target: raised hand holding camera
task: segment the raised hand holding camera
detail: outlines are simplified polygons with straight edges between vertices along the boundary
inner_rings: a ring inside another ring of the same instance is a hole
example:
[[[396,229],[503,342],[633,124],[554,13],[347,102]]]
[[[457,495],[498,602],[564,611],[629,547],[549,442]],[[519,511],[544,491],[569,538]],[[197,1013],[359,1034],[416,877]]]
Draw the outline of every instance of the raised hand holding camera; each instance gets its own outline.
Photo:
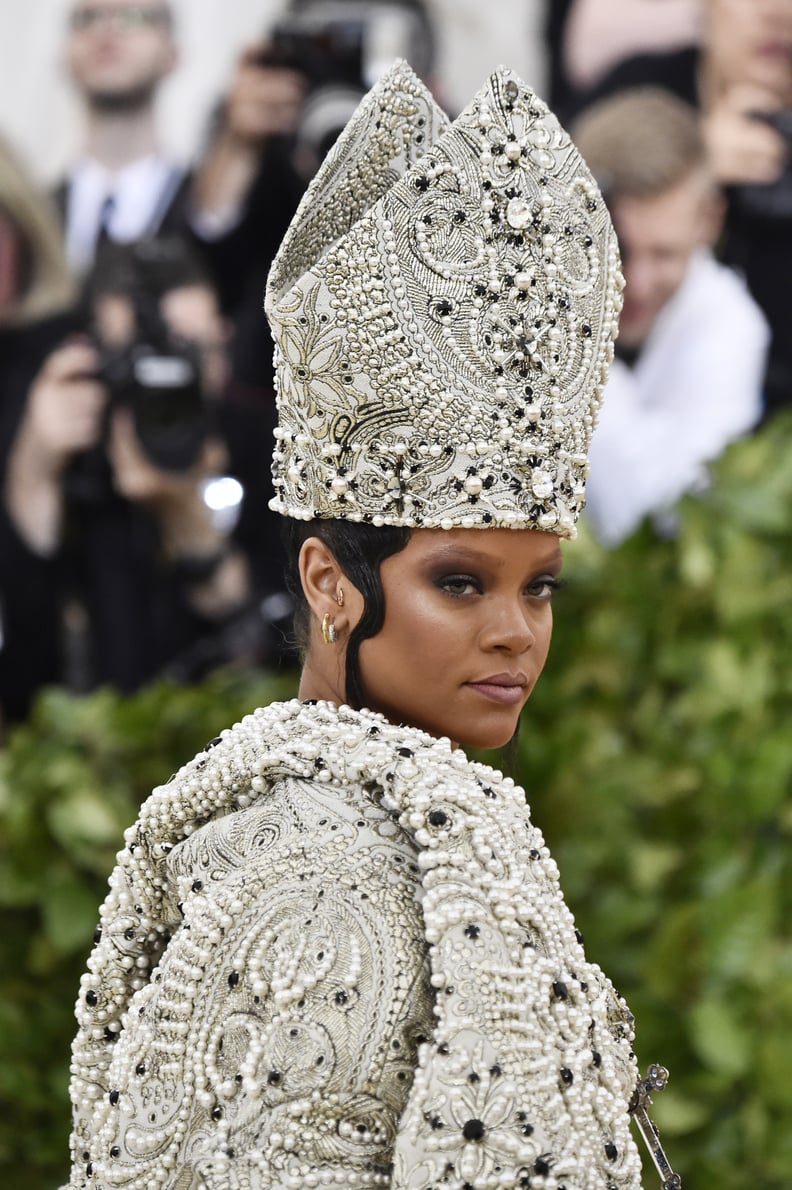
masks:
[[[8,510],[17,531],[31,550],[40,555],[51,554],[59,545],[63,507],[62,475],[78,453],[94,449],[101,438],[107,395],[106,387],[95,376],[100,361],[96,348],[86,340],[75,340],[54,351],[45,361],[31,387],[25,412],[8,463],[5,492]]]

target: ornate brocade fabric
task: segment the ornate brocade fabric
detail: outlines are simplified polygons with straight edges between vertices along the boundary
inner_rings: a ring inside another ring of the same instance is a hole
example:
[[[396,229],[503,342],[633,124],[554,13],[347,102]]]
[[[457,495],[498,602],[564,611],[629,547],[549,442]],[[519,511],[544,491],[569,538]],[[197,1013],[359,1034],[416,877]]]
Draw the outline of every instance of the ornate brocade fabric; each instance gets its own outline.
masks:
[[[510,70],[498,69],[450,125],[407,64],[398,61],[367,95],[310,184],[272,266],[265,303],[274,339],[279,417],[273,461],[274,510],[298,518],[323,517],[427,527],[535,527],[572,538],[585,495],[586,456],[616,335],[622,287],[616,236],[597,184],[568,136],[540,98]]]
[[[558,885],[556,866],[528,814],[523,792],[508,779],[419,730],[396,727],[374,713],[295,702],[260,709],[230,730],[149,797],[121,852],[78,1001],[72,1084],[74,1118],[72,1187],[195,1190],[392,1186],[395,1190],[484,1190],[487,1186],[583,1190],[639,1190],[639,1160],[629,1133],[628,1104],[637,1081],[629,1012],[600,970],[587,961]]]

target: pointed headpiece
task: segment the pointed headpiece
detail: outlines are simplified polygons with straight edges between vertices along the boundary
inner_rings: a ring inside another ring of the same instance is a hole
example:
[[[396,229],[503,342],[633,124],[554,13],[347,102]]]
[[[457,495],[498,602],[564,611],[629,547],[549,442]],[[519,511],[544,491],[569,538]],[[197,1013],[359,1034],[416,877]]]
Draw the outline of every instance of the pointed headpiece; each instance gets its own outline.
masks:
[[[571,537],[584,500],[586,455],[615,338],[622,287],[615,236],[604,202],[580,155],[547,107],[517,76],[501,67],[451,124],[407,65],[398,61],[364,100],[306,192],[269,274],[265,307],[276,343],[279,422],[273,461],[274,509],[286,515],[429,527],[533,527]]]

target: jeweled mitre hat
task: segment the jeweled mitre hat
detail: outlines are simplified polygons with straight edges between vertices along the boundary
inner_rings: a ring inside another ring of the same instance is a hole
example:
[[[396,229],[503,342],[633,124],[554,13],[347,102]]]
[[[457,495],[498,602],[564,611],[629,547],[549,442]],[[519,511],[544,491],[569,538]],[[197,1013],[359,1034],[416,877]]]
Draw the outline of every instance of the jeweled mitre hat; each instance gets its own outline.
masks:
[[[279,416],[273,464],[274,510],[289,516],[333,518],[405,526],[540,528],[571,538],[584,500],[587,450],[613,349],[622,289],[615,235],[598,188],[576,149],[545,104],[512,72],[499,68],[456,120],[450,123],[406,63],[398,62],[364,100],[306,192],[269,274],[265,308],[274,334]]]

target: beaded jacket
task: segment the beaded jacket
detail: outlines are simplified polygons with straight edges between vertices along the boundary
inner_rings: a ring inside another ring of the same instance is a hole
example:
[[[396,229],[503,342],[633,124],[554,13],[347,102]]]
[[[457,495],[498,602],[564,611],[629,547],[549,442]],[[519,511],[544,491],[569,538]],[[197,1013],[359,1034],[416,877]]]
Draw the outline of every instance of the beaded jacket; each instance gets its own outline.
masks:
[[[505,1187],[561,1190],[640,1190],[640,1162],[629,1132],[628,1106],[637,1082],[630,1013],[600,969],[589,961],[559,887],[557,868],[529,814],[523,790],[501,774],[418,729],[395,726],[374,712],[296,701],[261,708],[217,739],[151,795],[125,837],[78,1000],[71,1089],[74,1112],[71,1189],[261,1190],[323,1186],[463,1190]]]

